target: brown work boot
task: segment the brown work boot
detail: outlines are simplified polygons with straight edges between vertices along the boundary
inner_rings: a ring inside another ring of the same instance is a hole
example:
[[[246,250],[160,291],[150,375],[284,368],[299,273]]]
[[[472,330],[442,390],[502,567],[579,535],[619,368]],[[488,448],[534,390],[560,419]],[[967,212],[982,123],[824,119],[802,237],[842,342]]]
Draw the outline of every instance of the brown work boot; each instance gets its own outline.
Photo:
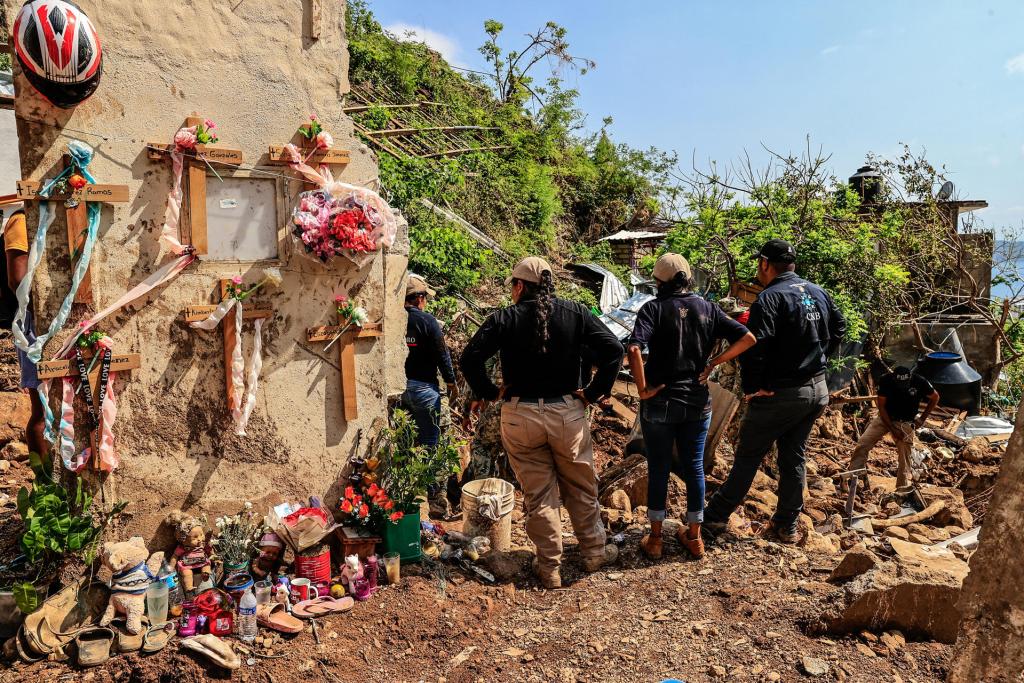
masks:
[[[618,559],[619,551],[617,546],[611,545],[605,545],[602,554],[590,557],[583,558],[583,569],[587,572],[594,572],[606,565],[614,563]]]
[[[784,544],[793,545],[799,541],[800,537],[799,531],[795,526],[791,529],[785,529],[778,526],[772,521],[764,528],[763,536],[775,536],[777,540]]]
[[[559,568],[542,568],[537,558],[534,558],[532,565],[533,572],[538,577],[544,588],[549,590],[560,589],[562,585]]]
[[[698,527],[695,536],[691,534],[687,526],[680,525],[677,530],[676,534],[677,538],[683,547],[696,559],[700,559],[704,557],[705,553],[705,548],[699,525]]]
[[[660,560],[663,555],[662,522],[658,521],[652,521],[650,532],[643,537],[639,547],[640,551],[648,558],[652,560]]]

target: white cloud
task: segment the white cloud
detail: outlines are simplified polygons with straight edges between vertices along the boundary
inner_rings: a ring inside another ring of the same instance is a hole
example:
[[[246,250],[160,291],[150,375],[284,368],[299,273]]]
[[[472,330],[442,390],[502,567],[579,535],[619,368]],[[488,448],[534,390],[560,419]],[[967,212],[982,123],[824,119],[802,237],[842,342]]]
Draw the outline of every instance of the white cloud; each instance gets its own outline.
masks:
[[[441,33],[425,27],[408,24],[401,22],[397,22],[384,27],[385,30],[402,40],[407,40],[424,43],[429,47],[442,55],[449,63],[459,65],[460,63],[458,57],[460,50],[458,43],[452,38]]]
[[[1024,52],[1013,57],[1006,61],[1004,66],[1007,73],[1011,75],[1018,74],[1024,74]]]
[[[822,56],[831,54],[836,52],[840,50],[841,46],[839,45],[832,45],[821,50],[820,53]]]

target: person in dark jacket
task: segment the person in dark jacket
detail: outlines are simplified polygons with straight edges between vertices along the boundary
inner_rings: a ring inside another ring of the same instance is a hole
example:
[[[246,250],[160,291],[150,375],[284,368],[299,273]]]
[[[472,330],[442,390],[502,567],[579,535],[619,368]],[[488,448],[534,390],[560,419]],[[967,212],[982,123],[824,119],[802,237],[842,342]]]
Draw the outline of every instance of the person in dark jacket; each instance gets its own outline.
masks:
[[[643,305],[637,315],[633,331],[627,346],[630,368],[641,399],[640,418],[648,464],[648,517],[652,530],[641,542],[640,550],[652,560],[662,557],[662,525],[665,518],[670,473],[674,471],[685,481],[687,493],[687,526],[679,526],[677,536],[680,542],[696,559],[704,556],[704,547],[700,531],[703,520],[705,481],[703,468],[704,446],[711,420],[711,397],[705,381],[711,369],[736,357],[755,344],[754,336],[717,306],[689,291],[693,283],[690,265],[680,254],[666,253],[657,260],[652,273],[659,287],[657,298]],[[719,339],[725,339],[730,347],[709,362],[714,347]],[[641,361],[644,347],[649,351],[646,365]],[[672,457],[675,447],[677,460]]]
[[[435,292],[424,279],[416,275],[410,275],[407,282],[405,307],[408,317],[406,341],[408,350],[405,366],[407,381],[406,390],[402,396],[402,404],[410,412],[417,427],[417,444],[431,448],[437,445],[441,428],[441,394],[438,379],[439,372],[446,384],[449,400],[454,402],[457,392],[456,378],[449,351],[445,342],[442,331],[435,317],[425,311],[428,296],[434,296]],[[430,487],[428,494],[431,516],[446,519],[450,511],[445,493],[440,485]]]
[[[749,404],[740,429],[733,465],[728,478],[710,500],[705,512],[705,529],[713,534],[723,531],[730,515],[746,496],[761,462],[774,443],[778,446],[778,502],[771,526],[779,539],[788,543],[797,542],[797,519],[803,508],[806,441],[815,422],[827,406],[828,394],[825,377],[827,359],[836,353],[846,331],[845,320],[828,294],[820,287],[797,276],[795,272],[796,252],[792,245],[780,238],[766,243],[757,254],[757,279],[765,288],[751,307],[748,327],[757,339],[757,345],[740,357],[743,391]]]
[[[520,261],[508,280],[514,305],[493,312],[470,341],[461,357],[461,368],[472,390],[481,398],[472,408],[478,411],[484,401],[502,400],[500,423],[502,442],[525,496],[526,530],[537,549],[535,570],[545,588],[561,587],[562,536],[560,506],[566,506],[579,544],[585,570],[594,571],[618,558],[617,547],[605,545],[606,538],[601,518],[591,436],[585,408],[609,394],[623,359],[622,344],[588,309],[576,303],[555,297],[551,265],[537,256]],[[504,385],[497,387],[487,372],[486,361],[498,353]],[[584,347],[597,368],[590,383],[581,388]]]

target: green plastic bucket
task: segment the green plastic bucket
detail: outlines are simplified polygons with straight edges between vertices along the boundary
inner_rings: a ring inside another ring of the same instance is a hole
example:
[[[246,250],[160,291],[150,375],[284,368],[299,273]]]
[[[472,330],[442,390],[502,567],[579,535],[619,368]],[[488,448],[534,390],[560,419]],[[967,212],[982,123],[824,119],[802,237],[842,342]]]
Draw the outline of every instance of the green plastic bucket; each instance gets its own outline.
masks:
[[[420,536],[421,530],[419,509],[407,513],[396,523],[387,523],[383,532],[385,552],[394,552],[399,553],[402,562],[417,561],[421,558],[421,549]]]

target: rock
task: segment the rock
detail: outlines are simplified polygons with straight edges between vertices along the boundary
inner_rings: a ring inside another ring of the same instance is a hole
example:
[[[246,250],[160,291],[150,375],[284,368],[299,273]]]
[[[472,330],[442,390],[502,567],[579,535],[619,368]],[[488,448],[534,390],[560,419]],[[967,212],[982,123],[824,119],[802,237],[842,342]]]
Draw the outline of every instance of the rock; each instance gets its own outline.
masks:
[[[27,394],[20,392],[0,392],[0,444],[24,439],[24,429],[28,422],[31,412],[31,400]]]
[[[844,520],[843,516],[837,513],[835,513],[828,517],[826,532],[842,534],[845,530]]]
[[[804,511],[814,520],[815,524],[819,524],[826,521],[827,517],[826,513],[816,508],[808,508]]]
[[[802,669],[809,677],[819,677],[827,675],[830,669],[828,663],[821,659],[808,656],[804,656],[801,661]]]
[[[932,542],[940,542],[951,538],[950,532],[943,528],[929,528],[926,535]]]
[[[781,681],[781,674],[773,671],[768,673],[765,680],[775,683]]]
[[[748,518],[755,519],[770,519],[774,513],[774,508],[767,505],[761,501],[753,498],[748,498],[744,503],[744,508],[747,513]]]
[[[887,538],[893,538],[903,540],[905,541],[909,539],[909,533],[904,527],[889,527],[884,530],[882,535]]]
[[[912,523],[905,527],[910,534],[916,534],[922,536],[927,536],[929,531],[929,527],[919,523]]]
[[[708,670],[708,674],[715,678],[723,678],[727,675],[727,671],[725,667],[720,665],[711,665]]]
[[[908,540],[913,543],[924,545],[929,545],[932,543],[931,539],[927,536],[915,533],[910,533]]]
[[[520,551],[506,552],[494,550],[481,557],[487,568],[499,582],[510,582],[529,575],[530,571],[531,553]]]
[[[817,424],[819,435],[823,438],[829,440],[842,440],[845,435],[845,426],[843,413],[839,410],[830,410],[820,417]]]
[[[877,656],[875,652],[870,647],[863,643],[856,643],[856,650],[863,655],[870,658],[873,658]]]
[[[776,494],[766,489],[751,489],[748,496],[748,500],[756,500],[761,502],[773,512],[777,506],[778,502],[778,499]]]
[[[9,441],[0,451],[0,458],[10,461],[24,461],[28,459],[29,455],[29,450],[27,445],[19,441]]]
[[[799,544],[806,552],[833,555],[839,552],[839,546],[831,537],[820,534],[815,531],[811,530],[802,538]]]
[[[889,540],[896,554],[892,560],[880,564],[846,585],[843,602],[837,613],[825,614],[823,618],[827,629],[834,633],[860,632],[866,629],[898,629],[903,632],[913,633],[946,643],[954,643],[961,616],[957,608],[963,580],[968,573],[968,565],[948,550],[923,546],[894,539]]]
[[[949,534],[951,538],[963,534],[967,530],[957,526],[947,526],[942,529]]]
[[[879,558],[862,542],[849,550],[827,579],[830,582],[843,582],[859,576],[876,567],[880,562]]]
[[[750,490],[763,489],[775,489],[777,482],[771,478],[765,473],[759,469],[755,472],[755,476]]]
[[[935,526],[956,526],[966,529],[971,529],[974,525],[973,516],[967,508],[965,504],[963,492],[957,488],[923,485],[918,488],[923,501],[926,506],[937,500],[945,501],[945,508],[930,519],[928,523]]]
[[[960,451],[960,457],[968,462],[975,463],[981,463],[991,457],[992,453],[992,448],[988,440],[980,436],[971,439]]]
[[[5,473],[9,471],[11,466],[11,461],[4,459],[0,459],[0,473]]]
[[[627,494],[623,489],[620,488],[615,490],[609,495],[607,507],[628,513],[632,513],[632,507],[629,496]]]
[[[874,643],[879,642],[879,637],[869,631],[864,631],[860,634],[862,639],[869,643]]]
[[[897,631],[892,631],[883,634],[879,640],[890,652],[895,654],[905,646],[906,641],[902,634]]]

